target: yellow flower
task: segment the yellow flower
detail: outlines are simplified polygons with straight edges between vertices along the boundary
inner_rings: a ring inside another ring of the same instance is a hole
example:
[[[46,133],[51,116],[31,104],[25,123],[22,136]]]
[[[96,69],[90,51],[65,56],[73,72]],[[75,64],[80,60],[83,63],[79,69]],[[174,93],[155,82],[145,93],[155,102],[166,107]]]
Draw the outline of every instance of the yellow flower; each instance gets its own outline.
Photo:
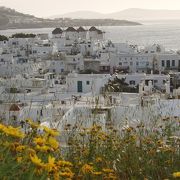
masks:
[[[56,130],[51,129],[45,126],[43,127],[45,132],[50,135],[53,136],[58,136],[59,134],[60,133]]]
[[[97,157],[96,160],[97,163],[102,162],[102,158],[101,157]]]
[[[17,146],[16,149],[17,152],[21,152],[25,150],[26,146],[20,145],[21,146]]]
[[[59,180],[60,179],[59,176],[59,172],[54,172],[53,176],[54,178],[54,180]]]
[[[22,162],[22,157],[17,157],[16,160],[18,163]]]
[[[4,127],[5,128],[7,127],[2,124],[0,124],[0,131],[4,131]]]
[[[7,127],[1,124],[0,126],[0,130],[4,132],[6,135],[18,138],[24,138],[25,137],[24,133],[21,132],[19,128],[15,128],[11,126],[9,126]]]
[[[34,122],[30,119],[26,119],[26,121],[33,129],[37,129],[39,126],[40,125]]]
[[[102,171],[106,173],[113,173],[114,171],[114,170],[106,168],[103,168]]]
[[[59,148],[59,144],[57,140],[51,137],[49,137],[48,142],[52,148],[56,150],[57,149]]]
[[[102,172],[93,172],[93,175],[98,176],[102,175]]]
[[[37,151],[46,152],[51,150],[49,146],[43,145],[45,146],[41,146],[37,145],[36,148]]]
[[[50,154],[48,158],[48,163],[46,164],[46,168],[48,171],[49,172],[50,172],[54,169],[56,168],[55,162],[55,158],[50,156]]]
[[[179,178],[180,176],[180,172],[174,172],[173,175],[174,178]]]
[[[114,174],[110,173],[108,178],[112,180],[116,180],[117,178]]]
[[[91,165],[87,164],[85,164],[82,168],[83,175],[84,174],[88,174],[93,172],[93,167]]]
[[[71,172],[60,172],[60,174],[59,175],[64,178],[73,178],[74,174]]]
[[[58,161],[57,164],[61,167],[72,167],[72,163],[67,161]]]
[[[31,162],[32,161],[36,166],[40,167],[44,167],[44,163],[41,162],[42,160],[38,158],[39,157],[35,154],[36,155],[30,155]]]
[[[34,143],[40,146],[44,145],[46,142],[47,141],[43,138],[39,137],[35,138],[34,139]]]
[[[28,147],[27,152],[29,152],[30,155],[35,155],[36,153],[36,151],[34,149],[30,148],[29,149]]]
[[[162,140],[158,140],[157,143],[159,146],[163,145],[164,144]]]

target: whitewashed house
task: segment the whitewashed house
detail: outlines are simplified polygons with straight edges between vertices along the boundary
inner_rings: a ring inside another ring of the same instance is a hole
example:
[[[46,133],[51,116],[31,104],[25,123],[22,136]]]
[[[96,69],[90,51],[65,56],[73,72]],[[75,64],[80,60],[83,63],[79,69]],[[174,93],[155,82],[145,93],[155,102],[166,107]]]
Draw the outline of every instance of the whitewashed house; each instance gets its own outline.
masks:
[[[80,47],[80,53],[84,56],[92,56],[93,54],[93,43],[90,41],[83,41],[79,43]]]
[[[50,54],[52,54],[53,50],[53,48],[52,44],[48,43],[50,42],[45,41],[41,44],[34,44],[32,47],[32,55],[30,56],[34,57],[38,57],[43,58],[41,57],[46,57]]]
[[[176,71],[180,70],[180,55],[179,55],[175,53],[169,53],[165,52],[167,53],[160,53],[155,56],[155,58],[157,65],[157,69],[160,71],[166,71],[171,70]]]
[[[152,87],[158,90],[165,90],[166,88],[165,84],[168,82],[170,82],[170,77],[169,75],[157,74],[148,74],[137,73],[133,74],[129,74],[117,75],[115,76],[120,79],[125,79],[125,81],[129,86],[134,87],[138,86],[143,80],[145,83],[145,85],[148,85],[148,82],[151,81],[152,83]]]
[[[1,54],[0,57],[0,66],[3,65],[7,65],[14,64],[15,60],[13,57],[13,54]]]
[[[66,79],[67,91],[67,92],[82,93],[86,93],[99,94],[101,90],[102,87],[107,83],[111,76],[108,74],[83,74],[72,73],[68,74],[68,75]]]
[[[48,69],[50,70],[48,71],[56,74],[60,74],[64,73],[65,69],[65,64],[64,60],[51,60],[50,63],[50,65]]]
[[[65,71],[67,72],[71,72],[75,71],[77,72],[81,70],[84,70],[84,59],[82,55],[80,54],[76,54],[78,55],[66,55],[65,58]]]

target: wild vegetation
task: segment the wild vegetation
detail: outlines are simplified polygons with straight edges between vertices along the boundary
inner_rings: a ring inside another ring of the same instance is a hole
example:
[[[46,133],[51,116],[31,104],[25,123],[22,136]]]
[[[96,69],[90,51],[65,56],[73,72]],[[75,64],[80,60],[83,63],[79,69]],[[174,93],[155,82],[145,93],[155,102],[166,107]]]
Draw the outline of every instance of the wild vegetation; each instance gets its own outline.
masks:
[[[11,126],[0,124],[0,179],[28,179],[79,179],[88,180],[93,179],[97,180],[112,179],[121,179],[126,180],[131,179],[138,180],[175,179],[180,177],[180,160],[179,153],[180,138],[178,137],[180,120],[178,117],[168,118],[159,119],[157,124],[153,123],[153,126],[147,126],[142,122],[133,127],[127,125],[118,129],[115,128],[109,124],[106,129],[94,122],[91,128],[82,127],[79,123],[74,126],[70,124],[66,124],[64,131],[60,132],[41,126],[29,119],[22,123],[25,131],[23,132],[19,128],[15,128]],[[64,143],[61,142],[61,138],[66,139]]]
[[[35,34],[31,34],[19,33],[15,33],[17,34],[13,34],[12,37],[13,38],[33,38],[37,36]]]
[[[4,36],[5,35],[0,35],[0,41],[8,41],[8,37]]]
[[[125,79],[120,79],[116,77],[114,80],[110,80],[106,86],[105,84],[105,91],[108,92],[126,92],[137,93],[138,91],[138,86],[134,87],[129,86],[125,81]]]

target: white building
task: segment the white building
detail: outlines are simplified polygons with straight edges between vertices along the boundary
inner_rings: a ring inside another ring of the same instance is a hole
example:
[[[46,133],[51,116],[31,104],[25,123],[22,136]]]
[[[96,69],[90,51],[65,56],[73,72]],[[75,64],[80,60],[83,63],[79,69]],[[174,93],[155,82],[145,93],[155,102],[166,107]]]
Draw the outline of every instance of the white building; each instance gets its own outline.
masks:
[[[78,55],[66,55],[65,58],[65,71],[70,72],[76,71],[77,72],[81,70],[84,70],[84,59],[82,55],[80,54],[76,54]]]
[[[167,53],[160,53],[155,56],[155,58],[157,62],[157,68],[161,71],[171,70],[178,71],[180,68],[180,55],[179,55],[175,53],[169,53],[165,52]]]
[[[111,76],[108,74],[82,74],[70,73],[72,74],[68,74],[67,79],[66,77],[67,92],[82,93],[86,93],[99,94],[102,87],[107,83]]]
[[[129,74],[117,75],[116,74],[117,78],[121,79],[125,79],[125,82],[130,85],[128,86],[134,87],[138,86],[140,83],[144,81],[146,86],[147,84],[148,86],[148,82],[151,81],[153,86],[153,88],[157,89],[158,90],[165,90],[165,84],[168,82],[170,82],[170,77],[169,75],[157,74],[144,74],[136,73],[134,74]]]

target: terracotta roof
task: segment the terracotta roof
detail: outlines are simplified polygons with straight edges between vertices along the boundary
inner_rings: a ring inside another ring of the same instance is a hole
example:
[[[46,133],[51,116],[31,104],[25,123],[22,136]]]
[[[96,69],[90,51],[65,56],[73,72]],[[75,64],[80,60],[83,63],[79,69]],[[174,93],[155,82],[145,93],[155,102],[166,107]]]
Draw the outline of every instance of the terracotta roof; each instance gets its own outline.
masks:
[[[72,27],[68,27],[66,30],[66,32],[77,32],[77,30]]]
[[[80,27],[76,30],[79,32],[85,32],[86,30],[82,27]]]
[[[53,34],[62,34],[63,32],[61,28],[57,28],[53,30],[52,33]]]
[[[20,111],[20,107],[16,104],[12,104],[10,107],[9,111]]]

